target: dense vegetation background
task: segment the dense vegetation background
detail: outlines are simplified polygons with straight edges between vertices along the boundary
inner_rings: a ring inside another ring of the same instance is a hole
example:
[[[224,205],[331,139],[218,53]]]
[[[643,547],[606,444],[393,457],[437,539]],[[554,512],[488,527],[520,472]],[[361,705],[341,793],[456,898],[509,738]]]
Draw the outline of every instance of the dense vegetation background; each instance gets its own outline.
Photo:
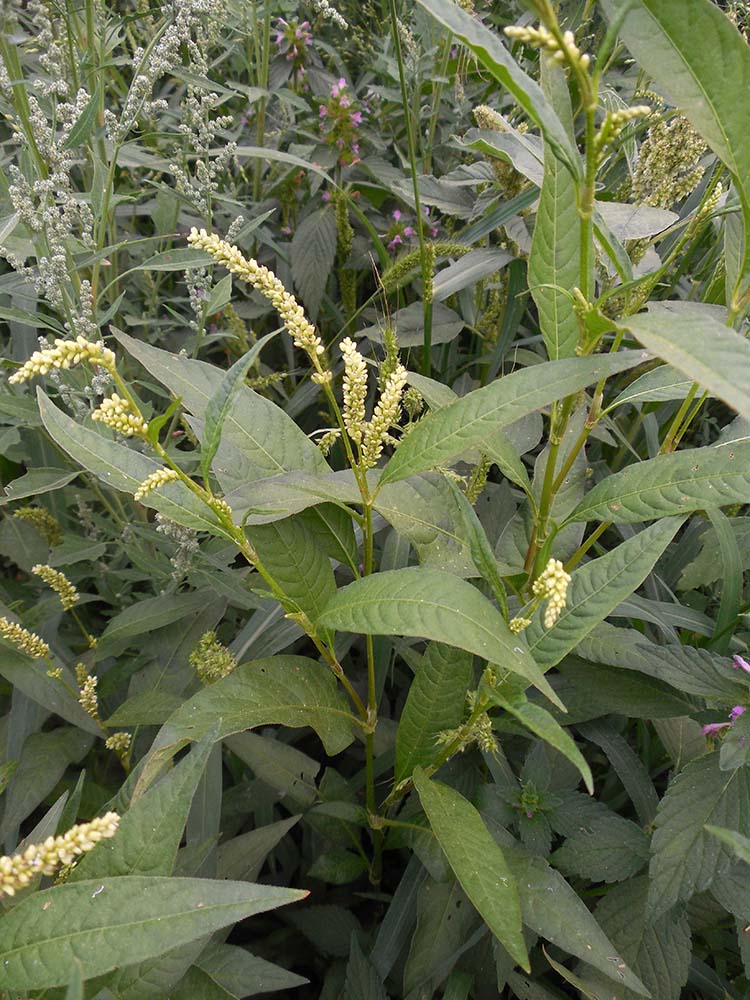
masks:
[[[5,344],[0,400],[0,863],[0,996],[14,998],[223,1000],[260,995],[360,1000],[750,998],[750,601],[750,344],[750,6],[738,0],[405,1],[173,0],[169,3],[5,0],[0,48],[0,324]]]

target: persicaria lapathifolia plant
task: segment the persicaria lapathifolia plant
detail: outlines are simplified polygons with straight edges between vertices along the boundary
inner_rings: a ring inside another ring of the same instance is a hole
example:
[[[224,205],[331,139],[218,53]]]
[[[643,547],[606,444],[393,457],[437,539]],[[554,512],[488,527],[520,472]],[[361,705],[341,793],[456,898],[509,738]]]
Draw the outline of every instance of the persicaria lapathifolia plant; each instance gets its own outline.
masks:
[[[1,391],[0,669],[0,994],[16,997],[219,999],[264,994],[318,998],[691,998],[747,995],[750,843],[750,441],[750,133],[749,7],[706,0],[500,4],[423,0],[416,5],[251,3],[239,10],[215,0],[186,0],[124,12],[90,2],[76,10],[10,2],[0,43],[3,170],[0,174],[0,317],[8,332]]]

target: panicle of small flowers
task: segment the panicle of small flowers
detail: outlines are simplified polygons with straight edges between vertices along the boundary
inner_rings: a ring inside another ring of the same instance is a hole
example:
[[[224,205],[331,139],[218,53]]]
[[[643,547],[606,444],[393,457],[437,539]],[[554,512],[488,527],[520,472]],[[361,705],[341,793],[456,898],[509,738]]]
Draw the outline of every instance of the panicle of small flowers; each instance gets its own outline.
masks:
[[[142,500],[146,495],[170,482],[179,481],[179,475],[175,470],[163,468],[150,474],[139,486],[134,494],[134,499],[138,501]]]
[[[51,654],[50,647],[41,637],[3,616],[0,620],[0,636],[13,645],[20,651],[35,658],[48,658]]]
[[[64,610],[70,610],[80,601],[80,596],[77,590],[65,574],[48,565],[42,564],[33,565],[31,572],[38,576],[57,593]]]
[[[382,454],[383,448],[389,435],[390,428],[397,424],[401,413],[401,402],[407,378],[407,370],[399,363],[389,377],[374,410],[372,418],[365,426],[362,449],[362,464],[365,469],[374,467]]]
[[[0,899],[3,895],[11,897],[29,885],[36,876],[52,876],[60,865],[69,865],[83,854],[91,850],[101,841],[112,837],[117,832],[120,816],[115,812],[108,812],[103,816],[86,823],[75,825],[62,835],[49,837],[42,843],[30,846],[19,854],[0,857]]]
[[[649,127],[646,137],[640,146],[637,162],[632,181],[632,195],[634,200],[658,208],[669,208],[689,195],[701,180],[705,168],[699,161],[708,148],[706,143],[685,118],[677,114],[668,120],[655,111],[654,116],[657,120]]]
[[[322,435],[317,444],[317,446],[321,453],[324,457],[328,455],[336,441],[340,438],[341,434],[340,430],[336,428],[328,431]]]
[[[120,731],[113,734],[106,739],[105,744],[106,749],[113,751],[119,755],[126,753],[130,747],[132,741],[132,737],[130,733],[124,731]]]
[[[388,249],[393,250],[402,245],[408,240],[416,237],[417,231],[412,225],[402,221],[403,213],[398,208],[391,213],[392,222],[383,237],[388,240],[387,245]]]
[[[404,393],[403,400],[403,406],[410,420],[414,421],[424,408],[424,398],[417,388],[413,386],[409,386]]]
[[[548,600],[544,616],[544,628],[551,628],[557,621],[562,611],[565,607],[568,587],[571,581],[571,577],[565,570],[561,560],[551,558],[542,573],[534,582],[532,589],[534,596]]]
[[[348,23],[341,13],[326,0],[310,0],[310,4],[315,11],[323,18],[329,20],[338,27],[345,30],[349,27]]]
[[[59,545],[63,539],[63,533],[59,522],[49,511],[42,507],[22,506],[13,511],[13,516],[29,523],[46,539],[50,546]]]
[[[483,455],[479,462],[473,470],[470,478],[465,490],[465,495],[470,504],[474,505],[481,495],[484,490],[492,463],[488,456]]]
[[[139,413],[135,413],[129,401],[114,393],[110,397],[103,400],[99,407],[91,414],[92,420],[99,422],[125,436],[146,436],[148,428],[147,424]]]
[[[215,234],[209,235],[206,230],[193,228],[188,237],[189,244],[208,253],[219,263],[257,290],[273,304],[287,329],[293,337],[295,346],[305,350],[319,367],[319,356],[324,353],[324,348],[312,325],[307,319],[301,306],[272,271],[251,258],[246,258],[237,247],[222,240]]]
[[[363,103],[358,102],[349,89],[346,79],[342,77],[330,87],[330,95],[319,106],[319,129],[324,142],[337,150],[340,165],[349,166],[359,162],[360,143],[358,130],[367,115],[367,109]]]
[[[205,684],[211,684],[229,675],[237,667],[236,659],[226,646],[219,641],[214,631],[207,631],[201,638],[198,644],[189,655],[189,661],[201,681]]]
[[[578,64],[584,71],[590,63],[590,55],[581,53],[575,42],[575,37],[572,31],[566,30],[563,34],[562,46],[558,40],[543,24],[537,28],[526,26],[509,26],[504,29],[506,36],[547,52],[557,62],[562,63],[568,61]]]
[[[84,675],[85,668],[81,669],[84,665],[80,664],[75,668],[78,676],[79,690],[79,703],[89,716],[95,720],[99,718],[98,707],[98,697],[97,693],[98,679],[95,675],[89,675],[87,670]]]
[[[280,55],[284,56],[286,60],[292,64],[292,74],[301,78],[306,75],[306,62],[309,57],[308,50],[312,44],[313,38],[309,22],[294,19],[288,22],[283,18],[278,18],[275,27],[276,31],[274,43]]]
[[[196,532],[171,520],[160,513],[156,514],[156,531],[175,544],[177,548],[169,560],[173,567],[172,577],[176,580],[181,579],[189,569],[193,559],[199,548],[199,544]]]
[[[340,344],[344,365],[343,390],[343,418],[346,429],[351,439],[357,444],[361,443],[366,422],[365,404],[368,388],[368,375],[365,360],[350,338],[345,338]]]
[[[38,375],[45,375],[53,369],[68,369],[75,365],[86,361],[93,365],[101,366],[111,372],[115,367],[115,354],[101,342],[90,342],[81,335],[72,340],[55,339],[54,346],[34,352],[26,362],[7,379],[10,384],[20,384]]]

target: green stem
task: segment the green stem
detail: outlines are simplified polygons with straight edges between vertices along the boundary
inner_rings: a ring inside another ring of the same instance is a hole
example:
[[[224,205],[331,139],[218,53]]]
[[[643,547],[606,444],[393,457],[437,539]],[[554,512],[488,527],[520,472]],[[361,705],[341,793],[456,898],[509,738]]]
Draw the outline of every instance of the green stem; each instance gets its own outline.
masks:
[[[397,9],[395,0],[389,0],[391,31],[398,67],[403,111],[405,120],[413,194],[417,219],[417,229],[422,269],[423,280],[431,269],[425,238],[424,223],[418,181],[416,143],[406,84],[405,71],[398,27]],[[424,375],[430,376],[430,357],[432,334],[432,297],[425,288],[423,303],[423,320],[424,324],[423,337],[422,371]]]

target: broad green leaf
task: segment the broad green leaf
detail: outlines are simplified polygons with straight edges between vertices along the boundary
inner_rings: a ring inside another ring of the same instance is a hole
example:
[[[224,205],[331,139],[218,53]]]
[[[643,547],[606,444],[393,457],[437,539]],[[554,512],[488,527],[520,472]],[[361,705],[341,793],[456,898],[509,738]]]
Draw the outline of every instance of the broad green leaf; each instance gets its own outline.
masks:
[[[425,767],[433,761],[440,750],[436,740],[440,732],[457,727],[464,717],[466,693],[471,684],[473,674],[471,654],[433,641],[428,646],[409,689],[399,723],[396,739],[395,779],[397,783],[409,777],[416,766]]]
[[[300,816],[296,815],[285,819],[262,826],[221,843],[218,850],[218,876],[224,878],[247,881],[256,880],[267,857],[298,821]]]
[[[46,661],[31,657],[3,643],[0,659],[0,674],[15,688],[40,705],[81,729],[95,735],[101,735],[101,730],[91,717],[83,710],[75,696],[75,682],[72,672],[66,667],[62,667],[64,680],[73,693],[57,679],[49,677],[47,672],[49,667]]]
[[[642,584],[674,536],[682,522],[682,518],[669,518],[649,527],[619,545],[603,556],[589,562],[573,572],[565,607],[553,628],[545,629],[543,623],[543,610],[539,610],[525,633],[530,653],[541,667],[546,670],[558,663],[567,654],[575,649],[579,642]]]
[[[22,476],[7,484],[4,489],[4,495],[0,495],[0,505],[15,501],[24,498],[38,495],[59,489],[71,482],[79,475],[78,471],[71,472],[62,469],[48,468],[35,468],[29,470]]]
[[[492,932],[509,952],[516,962],[529,972],[529,962],[521,928],[521,911],[517,889],[502,850],[488,831],[480,815],[467,799],[448,786],[428,779],[420,768],[414,772],[414,783],[431,827],[453,871],[465,892]]]
[[[523,693],[502,685],[498,688],[483,687],[482,691],[492,699],[493,703],[504,709],[526,728],[549,744],[570,760],[580,773],[590,794],[593,794],[593,779],[589,765],[579,750],[572,737],[554,718],[550,713],[540,706],[528,701]]]
[[[337,228],[334,210],[325,207],[306,216],[296,229],[291,242],[290,252],[292,272],[295,288],[311,321],[315,322],[335,260],[337,241]]]
[[[4,798],[5,808],[0,834],[0,840],[12,839],[15,843],[15,833],[20,823],[33,812],[55,788],[70,764],[81,760],[92,746],[93,739],[90,734],[71,727],[61,727],[49,732],[33,733],[24,742],[18,766],[14,773]]]
[[[644,356],[638,351],[626,351],[613,355],[565,359],[534,365],[498,379],[494,383],[473,391],[425,417],[399,446],[381,476],[381,485],[403,479],[417,472],[446,464],[466,450],[481,448],[484,441],[522,417],[601,379],[627,369],[643,360]]]
[[[683,911],[674,911],[653,921],[649,919],[647,911],[648,880],[645,876],[629,880],[609,891],[595,908],[596,919],[615,945],[615,954],[635,972],[655,1000],[680,1000],[687,980],[691,957],[691,936],[687,913]],[[613,997],[611,983],[595,976],[594,981],[602,987],[604,997]],[[633,1000],[635,993],[622,987],[614,996],[619,1000]]]
[[[214,742],[211,733],[165,777],[150,787],[124,814],[114,837],[101,843],[96,850],[84,856],[71,874],[71,881],[126,875],[168,876],[172,874],[191,803]]]
[[[370,958],[364,954],[358,940],[355,935],[352,940],[350,953],[346,976],[346,995],[353,1000],[388,1000],[382,981]]]
[[[437,21],[450,31],[473,52],[484,67],[500,84],[508,90],[533,121],[540,127],[546,141],[573,176],[581,176],[580,157],[573,142],[536,82],[524,73],[508,51],[498,35],[486,27],[475,17],[464,11],[451,0],[418,0],[421,6]]]
[[[717,560],[720,564],[722,581],[720,605],[716,617],[716,623],[711,645],[717,653],[728,653],[733,627],[741,610],[743,591],[743,571],[741,555],[735,543],[735,537],[730,520],[721,510],[709,508],[706,513],[713,527],[718,544]]]
[[[658,797],[646,765],[630,745],[626,738],[611,724],[605,721],[596,721],[578,727],[579,733],[602,748],[613,769],[630,797],[642,826],[648,828],[652,822],[658,807]]]
[[[614,713],[636,718],[656,720],[673,718],[694,711],[694,704],[687,698],[681,697],[658,681],[636,675],[628,671],[585,661],[569,653],[558,666],[564,682],[555,688],[566,705],[569,714],[561,721],[579,726],[583,722]]]
[[[683,567],[677,584],[678,590],[691,590],[710,584],[720,579],[722,575],[722,565],[716,558],[717,536],[712,526],[707,524],[699,539],[700,553]],[[750,517],[731,517],[729,523],[733,536],[733,544],[743,572],[750,567]]]
[[[646,372],[636,379],[613,400],[606,409],[608,412],[626,403],[636,404],[645,402],[666,401],[685,398],[694,384],[692,379],[687,379],[669,365],[659,365],[659,367]]]
[[[746,831],[750,828],[750,774],[746,767],[723,773],[719,768],[719,753],[715,752],[691,761],[673,779],[660,803],[655,822],[650,870],[649,911],[653,920],[664,914],[678,902],[686,902],[696,893],[709,888],[714,878],[727,869],[732,859],[730,848],[705,831],[705,826],[721,826]]]
[[[97,656],[107,656],[111,647],[123,641],[135,639],[152,631],[194,615],[206,606],[209,599],[213,596],[206,591],[195,591],[147,598],[132,605],[111,619],[98,641],[96,649]]]
[[[548,941],[599,970],[619,984],[624,983],[642,996],[646,996],[646,990],[630,969],[612,963],[616,952],[613,945],[598,924],[585,903],[564,878],[541,857],[529,855],[512,844],[512,839],[506,830],[498,830],[496,836],[502,847],[518,888],[524,925]],[[584,796],[586,802],[592,801]]]
[[[750,763],[750,718],[747,711],[736,720],[722,740],[720,751],[720,771],[727,772],[742,767]]]
[[[215,942],[203,951],[188,974],[169,994],[171,1000],[239,1000],[239,998],[292,989],[307,984],[307,980],[237,946]]]
[[[213,259],[208,253],[189,247],[184,247],[160,252],[150,257],[141,264],[137,265],[133,270],[163,271],[184,271],[196,268],[202,268],[214,263]]]
[[[538,309],[539,323],[550,360],[574,356],[581,330],[573,305],[571,290],[581,284],[581,221],[578,213],[576,182],[547,143],[544,156],[544,174],[529,257],[528,280],[530,290]],[[572,135],[572,113],[565,71],[554,62],[541,60],[542,86],[565,129]]]
[[[244,382],[247,373],[258,357],[264,346],[275,336],[277,331],[273,331],[260,339],[239,359],[229,369],[222,380],[218,389],[208,402],[205,411],[205,419],[201,453],[201,468],[204,478],[208,479],[212,463],[220,444],[224,423],[233,406],[235,396]]]
[[[262,564],[288,599],[314,623],[318,621],[323,610],[336,591],[336,585],[329,557],[317,543],[316,538],[301,519],[292,517],[264,525],[257,525],[248,529],[249,538]]]
[[[750,258],[750,110],[746,102],[737,100],[736,95],[747,93],[750,88],[750,53],[746,41],[720,8],[708,0],[692,0],[688,5],[682,0],[634,0],[620,28],[620,35],[645,73],[670,93],[675,103],[732,173],[740,198],[745,224],[745,244],[740,279],[747,277]],[[611,21],[620,15],[621,5],[615,0],[602,0],[604,9]]]
[[[635,523],[735,503],[745,503],[750,489],[750,442],[680,451],[655,457],[607,476],[592,489],[569,517],[568,521],[612,521],[616,523]]]
[[[315,779],[320,770],[320,763],[301,751],[296,747],[268,736],[258,735],[252,732],[243,732],[228,737],[225,742],[226,746],[250,767],[256,777],[265,783],[277,793],[280,798],[292,803],[295,811],[307,810],[313,805],[318,795]]]
[[[648,311],[622,320],[621,325],[631,332],[650,352],[666,361],[677,371],[687,376],[712,395],[728,404],[741,415],[750,418],[750,398],[747,392],[747,386],[750,379],[750,344],[744,337],[721,322],[720,316],[726,315],[723,309],[717,312],[716,307],[693,302],[666,301],[650,303]]]
[[[610,883],[627,880],[635,875],[649,863],[649,838],[637,824],[616,814],[601,816],[580,827],[552,856],[552,862],[566,874],[584,878],[590,881]]]
[[[433,301],[441,302],[467,287],[471,287],[480,281],[496,273],[514,258],[509,253],[496,247],[490,247],[470,251],[470,252],[439,272],[436,276],[433,285]],[[399,341],[401,344],[400,329],[399,331]]]
[[[225,419],[220,446],[215,457],[213,470],[225,493],[250,482],[289,472],[325,473],[330,470],[318,448],[282,409],[244,385],[235,394],[232,408]],[[225,373],[213,365],[172,354],[130,337],[118,331],[113,331],[128,352],[140,362],[152,377],[162,383],[177,397],[181,397],[184,407],[200,421],[204,420],[208,405],[219,389]]]
[[[94,474],[107,486],[133,495],[147,477],[163,467],[161,463],[77,422],[61,411],[39,387],[36,394],[45,428],[53,439],[74,461]],[[143,498],[144,505],[151,507],[178,523],[195,530],[209,531],[215,534],[222,532],[218,520],[211,510],[181,482],[171,482]]]
[[[728,657],[677,643],[658,645],[649,642],[642,633],[634,629],[622,629],[606,624],[598,627],[580,643],[575,653],[588,660],[637,671],[665,682],[681,692],[716,701],[730,706],[740,702],[748,695],[741,671],[732,670]]]
[[[353,740],[352,725],[354,720],[331,672],[320,663],[300,656],[284,655],[251,661],[237,667],[232,674],[199,692],[181,706],[167,722],[159,738],[159,745],[165,746],[181,739],[199,740],[212,729],[216,721],[221,720],[217,739],[263,725],[278,724],[294,728],[310,726],[318,733],[328,754],[333,755],[345,749]]]
[[[750,864],[750,838],[739,833],[737,831],[710,825],[705,826],[707,832],[729,846],[735,857],[746,864]]]
[[[456,959],[478,922],[477,913],[469,903],[460,883],[455,878],[439,883],[430,878],[419,888],[416,926],[412,936],[403,974],[404,995],[432,995],[455,963]]]
[[[405,635],[436,640],[475,654],[518,674],[533,684],[560,708],[560,702],[538,667],[512,634],[501,615],[487,599],[472,585],[448,573],[416,567],[383,572],[358,580],[339,591],[329,603],[321,618],[321,623],[335,629],[374,635]]]
[[[85,979],[101,975],[121,965],[134,964],[258,913],[305,898],[304,891],[247,883],[159,877],[123,876],[61,885],[30,896],[1,918],[2,940],[0,947],[0,988],[11,990],[36,990],[67,984],[78,961]]]
[[[116,969],[88,983],[89,996],[108,996],[111,992],[120,1000],[161,1000],[172,995],[172,987],[182,979],[192,964],[200,955],[206,944],[206,935],[187,944],[172,948],[164,953],[141,962]]]

